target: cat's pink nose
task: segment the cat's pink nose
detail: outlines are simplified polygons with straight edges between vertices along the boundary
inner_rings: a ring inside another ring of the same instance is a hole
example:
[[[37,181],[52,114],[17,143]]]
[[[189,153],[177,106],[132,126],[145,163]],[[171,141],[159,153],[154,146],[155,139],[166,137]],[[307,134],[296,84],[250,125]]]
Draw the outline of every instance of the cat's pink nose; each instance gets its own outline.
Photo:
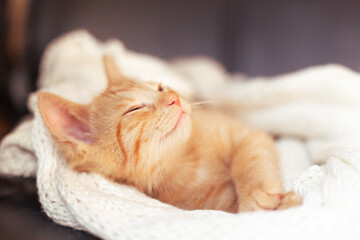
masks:
[[[174,93],[169,93],[165,95],[163,99],[163,103],[168,106],[175,105],[179,106],[180,108],[181,106],[181,105],[178,95]]]

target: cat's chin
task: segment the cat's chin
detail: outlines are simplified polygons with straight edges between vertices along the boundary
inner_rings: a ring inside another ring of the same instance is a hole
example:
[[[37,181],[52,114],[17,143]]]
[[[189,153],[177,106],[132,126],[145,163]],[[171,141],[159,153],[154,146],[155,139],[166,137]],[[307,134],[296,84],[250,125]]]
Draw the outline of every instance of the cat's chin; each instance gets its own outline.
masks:
[[[172,129],[164,136],[164,140],[172,139],[174,138],[178,140],[183,141],[187,139],[189,137],[191,129],[191,120],[188,112],[181,112],[176,123]]]

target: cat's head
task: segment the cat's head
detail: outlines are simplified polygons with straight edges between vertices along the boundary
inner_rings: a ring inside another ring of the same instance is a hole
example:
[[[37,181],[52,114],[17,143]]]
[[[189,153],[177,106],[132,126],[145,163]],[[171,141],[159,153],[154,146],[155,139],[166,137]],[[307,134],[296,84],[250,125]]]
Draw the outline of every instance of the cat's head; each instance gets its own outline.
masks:
[[[191,130],[190,107],[176,92],[160,84],[136,81],[123,76],[111,57],[105,56],[104,61],[106,73],[109,81],[108,87],[101,95],[97,97],[88,105],[81,105],[64,99],[54,94],[45,92],[38,93],[38,105],[42,118],[71,166],[76,170],[83,171],[95,171],[113,179],[131,181],[129,174],[136,174],[137,179],[146,178],[166,155],[175,152],[188,140]]]

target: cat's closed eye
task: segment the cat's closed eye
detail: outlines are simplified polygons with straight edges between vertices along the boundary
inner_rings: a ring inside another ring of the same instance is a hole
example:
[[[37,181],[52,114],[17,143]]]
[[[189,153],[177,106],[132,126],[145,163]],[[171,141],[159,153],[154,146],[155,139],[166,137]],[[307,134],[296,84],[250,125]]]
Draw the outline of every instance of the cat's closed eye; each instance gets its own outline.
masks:
[[[134,106],[132,107],[123,114],[124,115],[126,115],[130,113],[141,109],[145,107],[147,105],[143,104],[142,105]]]

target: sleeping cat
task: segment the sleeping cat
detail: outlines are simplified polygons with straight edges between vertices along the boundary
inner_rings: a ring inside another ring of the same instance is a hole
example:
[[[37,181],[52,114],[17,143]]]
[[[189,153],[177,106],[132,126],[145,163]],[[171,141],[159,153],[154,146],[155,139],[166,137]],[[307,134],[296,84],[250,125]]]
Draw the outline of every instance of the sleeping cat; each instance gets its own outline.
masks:
[[[190,105],[174,91],[160,84],[136,81],[123,76],[110,56],[104,56],[105,69],[109,82],[107,89],[87,105],[76,104],[51,93],[40,92],[38,96],[38,106],[43,119],[70,167],[79,172],[92,172],[100,174],[115,182],[129,184],[151,197],[186,210],[201,209],[212,209],[233,212],[285,208],[301,204],[301,198],[292,192],[284,193],[281,184],[276,151],[273,140],[263,132],[249,128],[238,121],[215,110],[198,109],[191,111]]]

